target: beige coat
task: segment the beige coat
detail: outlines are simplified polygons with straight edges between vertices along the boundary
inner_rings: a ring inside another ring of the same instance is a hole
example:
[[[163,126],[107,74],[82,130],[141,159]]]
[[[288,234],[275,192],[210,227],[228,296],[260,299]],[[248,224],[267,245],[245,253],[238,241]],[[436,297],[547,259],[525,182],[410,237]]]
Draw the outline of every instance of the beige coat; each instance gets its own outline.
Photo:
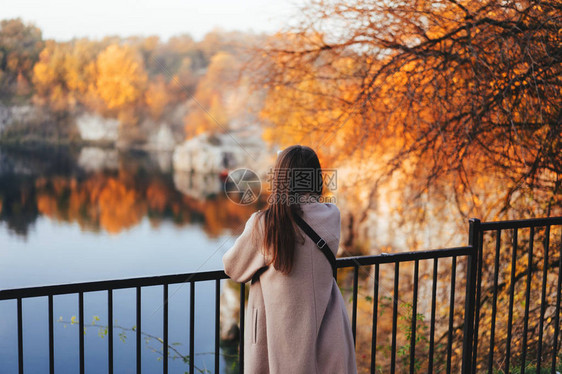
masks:
[[[244,349],[245,373],[254,374],[270,373],[275,374],[343,374],[356,373],[355,351],[350,323],[343,297],[333,277],[330,264],[324,255],[306,234],[302,233],[305,242],[296,246],[293,270],[286,276],[270,266],[251,287],[245,314]],[[225,272],[236,282],[247,282],[257,270],[266,264],[261,245],[264,226],[262,221],[253,231],[256,213],[247,221],[245,230],[223,257]],[[328,244],[332,251],[337,252],[340,235],[340,214],[336,205],[315,202],[302,204],[303,218]]]

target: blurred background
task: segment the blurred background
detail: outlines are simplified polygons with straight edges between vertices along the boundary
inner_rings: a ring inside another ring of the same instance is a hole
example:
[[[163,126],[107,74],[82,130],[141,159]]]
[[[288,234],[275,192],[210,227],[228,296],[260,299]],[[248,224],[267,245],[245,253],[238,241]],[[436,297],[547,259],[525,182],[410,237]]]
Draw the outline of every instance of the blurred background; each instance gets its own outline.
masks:
[[[323,167],[337,170],[337,187],[333,192],[343,217],[340,256],[425,249],[466,244],[468,217],[492,220],[561,215],[561,18],[555,1],[472,2],[468,1],[406,1],[394,4],[382,1],[217,1],[143,0],[139,1],[0,1],[0,255],[0,288],[7,288],[222,269],[221,259],[252,212],[266,206],[266,188],[254,203],[240,206],[226,197],[223,186],[227,173],[243,166],[256,172],[264,184],[278,150],[292,144],[308,144],[318,152]],[[11,343],[14,327],[0,324],[0,364],[7,372],[16,367]],[[70,301],[60,303],[61,329],[71,322]],[[212,351],[203,326],[197,336],[200,352]],[[30,353],[30,368],[42,366],[47,357]],[[68,365],[76,356],[58,356],[58,365]],[[25,334],[45,336],[40,323]],[[210,364],[213,358],[202,353],[198,368]],[[0,313],[12,313],[12,306],[0,302]],[[226,315],[237,314],[235,300]],[[158,360],[145,354],[146,366]],[[158,326],[157,320],[145,323],[147,329]],[[93,333],[92,348],[102,340]],[[41,350],[30,343],[25,352]],[[225,352],[223,366],[232,366]]]

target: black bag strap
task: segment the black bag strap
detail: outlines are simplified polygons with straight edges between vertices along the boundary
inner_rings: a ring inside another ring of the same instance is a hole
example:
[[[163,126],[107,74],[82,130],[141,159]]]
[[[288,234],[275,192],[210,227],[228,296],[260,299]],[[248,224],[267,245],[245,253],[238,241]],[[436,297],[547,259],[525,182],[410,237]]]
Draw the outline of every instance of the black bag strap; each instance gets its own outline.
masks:
[[[311,239],[323,253],[329,262],[332,268],[334,278],[337,278],[336,260],[335,256],[328,245],[326,241],[321,238],[306,222],[303,218],[298,215],[295,215],[295,220],[298,225]],[[259,278],[262,273],[268,269],[268,266],[264,266],[257,271],[252,277],[251,282],[252,284],[256,282]]]
[[[258,280],[262,273],[266,271],[268,268],[268,266],[264,266],[257,270],[254,274],[251,279],[251,284],[253,284]]]
[[[295,215],[295,221],[299,226],[311,239],[323,253],[330,263],[333,273],[335,279],[337,277],[336,264],[336,260],[335,256],[328,245],[326,241],[320,237],[304,219],[298,215]]]

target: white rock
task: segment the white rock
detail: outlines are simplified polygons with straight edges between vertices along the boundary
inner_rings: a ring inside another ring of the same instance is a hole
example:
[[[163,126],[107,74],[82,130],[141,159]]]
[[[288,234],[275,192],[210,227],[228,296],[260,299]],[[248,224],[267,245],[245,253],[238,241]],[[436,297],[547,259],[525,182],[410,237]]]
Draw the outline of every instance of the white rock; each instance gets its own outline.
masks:
[[[31,105],[23,105],[7,106],[0,104],[0,134],[13,124],[22,123],[36,122],[39,120],[44,120],[46,115],[42,109],[38,107]]]
[[[197,200],[204,200],[208,197],[217,194],[222,191],[223,186],[217,174],[196,172],[176,171],[173,173],[174,185],[177,190]]]
[[[80,135],[83,140],[94,141],[106,141],[113,142],[117,141],[118,137],[119,121],[115,119],[104,118],[96,114],[83,114],[77,117],[76,122]]]
[[[149,139],[150,145],[155,149],[161,151],[171,151],[175,148],[176,144],[173,133],[168,125],[162,123],[159,127],[154,136]]]
[[[149,154],[150,159],[157,164],[160,171],[164,173],[169,173],[172,169],[172,151],[165,151],[159,150],[157,151],[150,151]]]
[[[210,134],[203,134],[190,139],[179,145],[175,149],[173,157],[173,166],[175,170],[186,171],[192,171],[210,173],[217,173],[225,169],[247,168],[253,169],[258,167],[266,151],[266,147],[260,136],[258,131],[245,129],[245,133]]]
[[[85,147],[81,149],[77,164],[85,170],[89,172],[105,170],[117,170],[119,166],[117,149],[105,149],[97,147]]]

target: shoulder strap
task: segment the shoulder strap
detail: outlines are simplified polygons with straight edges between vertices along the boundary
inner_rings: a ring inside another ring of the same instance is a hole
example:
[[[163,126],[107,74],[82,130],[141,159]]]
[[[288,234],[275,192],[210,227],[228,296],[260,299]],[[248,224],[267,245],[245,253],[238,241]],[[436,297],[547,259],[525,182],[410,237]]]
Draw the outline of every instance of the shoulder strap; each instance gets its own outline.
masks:
[[[336,260],[335,256],[328,245],[325,240],[320,237],[304,220],[304,219],[297,214],[295,216],[295,220],[298,225],[311,239],[323,253],[330,263],[335,278],[337,276],[336,267]]]

